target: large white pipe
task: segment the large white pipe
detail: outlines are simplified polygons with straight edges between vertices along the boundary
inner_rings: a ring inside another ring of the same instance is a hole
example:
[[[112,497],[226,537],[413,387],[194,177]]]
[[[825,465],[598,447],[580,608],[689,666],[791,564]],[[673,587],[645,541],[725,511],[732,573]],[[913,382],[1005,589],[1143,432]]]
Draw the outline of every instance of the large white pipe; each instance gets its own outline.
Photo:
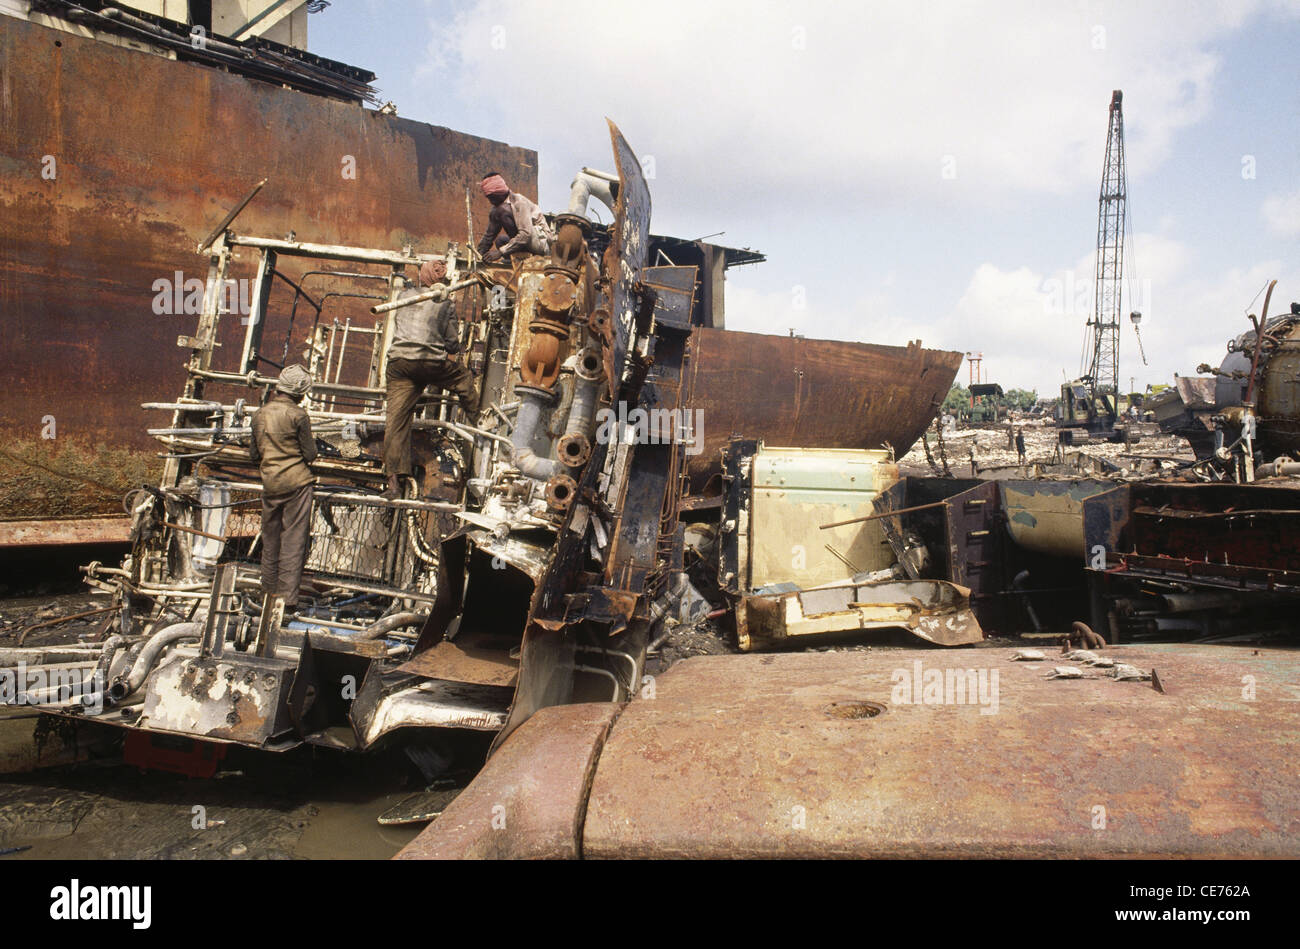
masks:
[[[585,168],[575,176],[571,186],[571,193],[568,213],[586,218],[589,199],[594,196],[614,214],[615,200],[612,193],[611,179],[602,173],[595,173]]]

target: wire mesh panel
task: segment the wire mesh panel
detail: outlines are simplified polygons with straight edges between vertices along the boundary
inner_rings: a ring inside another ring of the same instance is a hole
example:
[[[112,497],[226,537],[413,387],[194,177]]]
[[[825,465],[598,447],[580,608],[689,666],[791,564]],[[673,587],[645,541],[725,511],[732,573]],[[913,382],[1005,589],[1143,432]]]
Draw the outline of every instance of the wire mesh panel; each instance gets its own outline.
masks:
[[[393,510],[338,501],[326,495],[314,499],[311,526],[311,544],[306,566],[307,571],[334,576],[360,578],[384,582],[388,581],[387,560],[390,542],[397,539],[394,535],[399,527]]]
[[[376,583],[423,593],[431,593],[437,565],[437,535],[442,526],[434,511],[395,508],[370,501],[361,501],[318,487],[313,497],[309,550],[305,568],[309,574],[323,577]],[[261,494],[254,489],[240,488],[224,482],[209,482],[202,486],[198,499],[179,520],[199,526],[200,533],[184,532],[179,536],[197,572],[207,576],[218,563],[237,562],[253,565],[260,562]]]

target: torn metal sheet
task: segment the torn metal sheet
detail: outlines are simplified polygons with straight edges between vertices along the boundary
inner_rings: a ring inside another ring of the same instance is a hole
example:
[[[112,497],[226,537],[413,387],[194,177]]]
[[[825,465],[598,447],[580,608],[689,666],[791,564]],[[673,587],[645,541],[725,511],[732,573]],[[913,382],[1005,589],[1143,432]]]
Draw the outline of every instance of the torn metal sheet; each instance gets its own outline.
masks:
[[[903,580],[866,583],[849,581],[808,589],[767,595],[758,593],[741,597],[735,612],[739,647],[745,651],[789,645],[804,638],[861,631],[901,628],[937,645],[954,646],[978,643],[985,637],[969,605],[969,589],[945,581]]]
[[[474,730],[496,732],[504,726],[512,692],[509,688],[436,680],[430,680],[382,697],[369,719],[363,735],[362,747],[369,747],[385,735],[405,727],[464,728]]]
[[[510,687],[515,684],[518,674],[518,662],[499,650],[465,647],[454,641],[444,641],[425,651],[398,668],[398,672],[407,672],[435,679],[475,684]]]

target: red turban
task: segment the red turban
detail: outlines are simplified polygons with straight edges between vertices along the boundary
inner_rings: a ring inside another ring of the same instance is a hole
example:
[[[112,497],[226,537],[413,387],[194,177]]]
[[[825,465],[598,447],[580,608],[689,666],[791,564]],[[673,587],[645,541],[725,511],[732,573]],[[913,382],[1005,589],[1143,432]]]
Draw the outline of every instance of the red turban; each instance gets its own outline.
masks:
[[[419,272],[419,279],[422,286],[431,287],[446,276],[447,266],[443,260],[423,260]]]
[[[496,195],[509,195],[510,189],[500,174],[495,174],[483,179],[480,185],[481,190],[485,197],[490,197]]]

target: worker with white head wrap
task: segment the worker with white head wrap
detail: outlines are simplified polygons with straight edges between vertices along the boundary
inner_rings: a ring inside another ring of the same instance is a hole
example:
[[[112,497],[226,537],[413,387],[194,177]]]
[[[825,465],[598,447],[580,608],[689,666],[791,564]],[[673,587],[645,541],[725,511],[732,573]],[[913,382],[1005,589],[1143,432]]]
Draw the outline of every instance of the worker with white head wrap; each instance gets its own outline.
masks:
[[[277,392],[256,413],[251,425],[250,458],[259,466],[263,487],[262,510],[262,586],[265,596],[282,596],[287,607],[296,606],[303,571],[309,548],[314,477],[309,464],[318,456],[309,417],[300,404],[312,387],[312,376],[301,365],[289,365],[281,372],[276,386]]]

